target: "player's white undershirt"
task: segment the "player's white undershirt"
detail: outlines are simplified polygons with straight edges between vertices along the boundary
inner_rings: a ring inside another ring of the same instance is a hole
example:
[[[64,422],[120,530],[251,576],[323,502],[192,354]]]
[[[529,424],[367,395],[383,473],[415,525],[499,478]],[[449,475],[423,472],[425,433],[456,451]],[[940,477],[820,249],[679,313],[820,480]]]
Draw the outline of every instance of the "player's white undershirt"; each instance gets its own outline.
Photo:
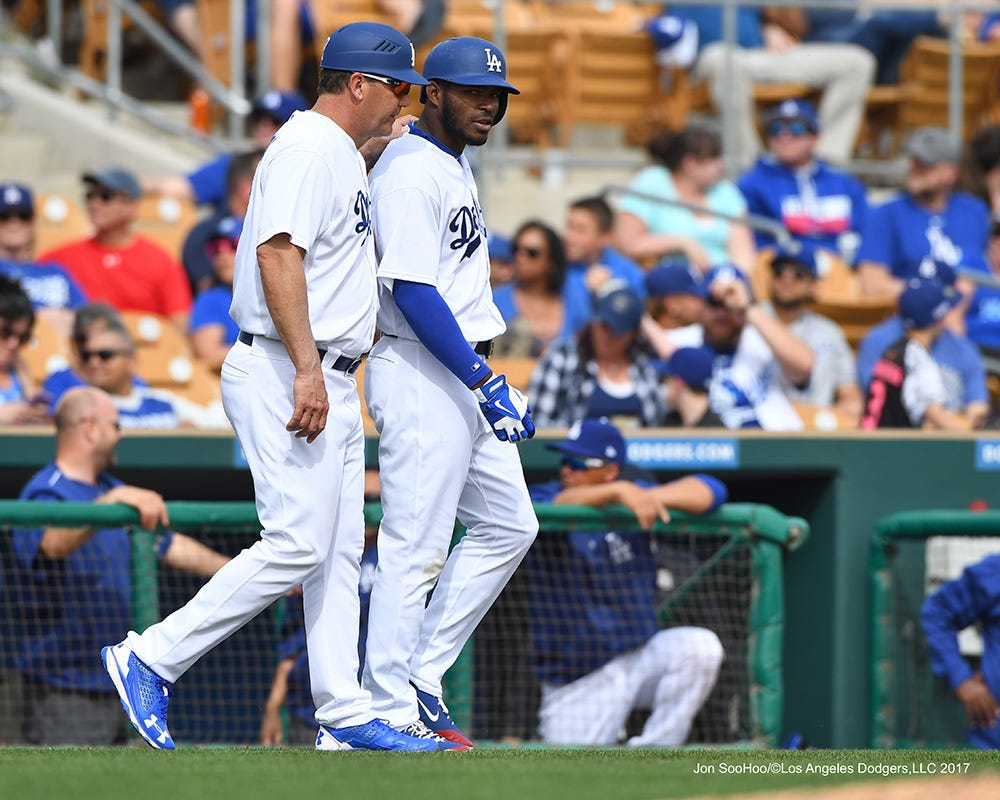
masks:
[[[278,339],[278,333],[266,305],[255,248],[279,233],[289,233],[292,243],[305,250],[304,261],[311,328],[317,343],[353,357],[369,350],[374,334],[377,297],[374,244],[370,224],[370,196],[364,160],[352,139],[332,119],[311,111],[296,112],[270,142],[256,171],[251,191],[252,199],[236,254],[231,315],[243,331]]]
[[[435,286],[454,315],[467,341],[474,342],[492,339],[505,331],[504,320],[493,302],[490,286],[487,236],[473,175],[465,155],[459,156],[422,135],[412,131],[389,144],[371,174],[373,221],[377,231],[380,304],[377,323],[383,332],[405,338],[417,338],[393,300],[391,292],[393,279],[402,279]],[[389,165],[400,160],[405,162],[389,170]]]

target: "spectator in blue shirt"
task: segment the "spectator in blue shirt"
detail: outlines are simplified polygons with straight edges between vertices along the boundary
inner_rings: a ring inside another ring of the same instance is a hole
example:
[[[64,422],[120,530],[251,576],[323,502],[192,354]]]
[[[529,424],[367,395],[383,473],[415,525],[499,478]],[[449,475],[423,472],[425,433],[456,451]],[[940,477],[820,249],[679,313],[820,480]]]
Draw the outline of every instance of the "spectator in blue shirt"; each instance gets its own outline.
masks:
[[[16,663],[25,681],[25,739],[32,744],[108,745],[124,743],[127,727],[116,692],[95,654],[105,641],[123,637],[132,626],[131,611],[130,543],[127,529],[50,528],[14,531],[13,542],[16,556],[15,597],[23,633]],[[108,395],[97,388],[79,387],[68,391],[56,409],[56,458],[33,477],[21,492],[22,501],[120,503],[137,509],[143,529],[152,530],[170,524],[162,496],[152,491],[124,484],[107,471],[114,462],[114,450],[121,437],[120,414]],[[187,536],[167,531],[158,534],[157,555],[164,564],[208,578],[228,560]]]
[[[219,370],[230,348],[236,341],[239,334],[239,328],[230,316],[229,311],[233,299],[232,288],[236,249],[242,229],[242,221],[235,217],[225,217],[217,223],[215,231],[206,246],[214,271],[215,285],[195,297],[191,321],[191,341],[194,354],[214,370]]]
[[[593,293],[610,280],[625,280],[644,301],[646,296],[645,273],[638,264],[615,249],[612,245],[614,234],[614,211],[603,197],[596,196],[577,199],[570,204],[562,236],[568,262],[567,280],[581,283],[588,292]]]
[[[856,260],[860,290],[864,296],[894,299],[898,297],[909,277],[929,277],[937,262],[954,270],[963,269],[988,272],[984,258],[990,227],[988,207],[980,199],[955,189],[959,174],[961,148],[947,130],[929,126],[916,130],[908,144],[909,166],[905,193],[872,210],[868,216]]]
[[[795,239],[811,245],[832,251],[851,263],[858,246],[868,207],[864,186],[854,177],[816,157],[816,149],[820,130],[818,117],[812,104],[807,100],[789,99],[766,111],[761,117],[768,151],[738,180],[738,186],[746,200],[749,212],[781,223]],[[755,236],[758,248],[777,245],[774,235],[756,229]]]
[[[144,176],[141,181],[143,192],[169,195],[194,202],[200,205],[210,205],[220,209],[224,208],[226,197],[226,175],[235,153],[225,153],[207,162],[186,176],[174,175],[155,178]],[[255,102],[248,120],[250,138],[256,148],[265,149],[278,129],[296,112],[308,110],[307,102],[296,92],[268,91]]]
[[[680,746],[686,741],[692,721],[711,692],[725,654],[717,635],[706,628],[682,627],[659,630],[656,618],[656,567],[649,530],[656,521],[669,521],[670,509],[702,514],[724,503],[728,493],[721,481],[706,475],[693,475],[661,485],[621,478],[626,463],[625,442],[617,428],[605,420],[587,420],[572,427],[566,440],[549,446],[563,455],[559,479],[530,487],[533,502],[593,506],[624,505],[635,514],[643,531],[571,531],[539,535],[526,560],[530,583],[532,639],[535,668],[541,682],[540,738],[552,744],[616,745],[632,709],[647,709],[651,712],[640,734],[626,741],[629,746]]]
[[[1000,555],[991,555],[966,568],[959,578],[945,583],[926,599],[922,609],[921,618],[934,674],[945,679],[965,709],[969,724],[967,740],[979,749],[1000,749]],[[960,652],[957,638],[960,631],[976,623],[980,626],[983,644],[983,650],[978,672],[974,671]]]
[[[35,313],[27,296],[16,281],[0,276],[0,426],[39,423],[47,421],[48,417],[46,403],[35,391],[35,386],[20,355],[21,351],[30,341],[35,320]]]
[[[15,183],[0,183],[0,274],[20,282],[35,308],[38,315],[64,335],[68,335],[72,317],[72,310],[86,302],[86,297],[78,284],[63,267],[55,263],[39,263],[35,261],[35,204],[31,191],[27,186]]]

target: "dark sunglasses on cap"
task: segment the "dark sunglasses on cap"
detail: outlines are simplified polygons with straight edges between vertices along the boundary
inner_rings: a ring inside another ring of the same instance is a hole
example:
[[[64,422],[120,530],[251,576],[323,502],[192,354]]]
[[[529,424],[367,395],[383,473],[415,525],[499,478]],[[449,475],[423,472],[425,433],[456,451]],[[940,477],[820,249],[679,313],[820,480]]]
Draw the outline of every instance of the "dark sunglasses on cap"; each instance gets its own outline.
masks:
[[[543,251],[538,248],[527,246],[515,245],[512,249],[512,254],[523,253],[526,257],[534,259],[543,255]]]
[[[397,96],[402,96],[409,92],[412,84],[411,83],[392,78],[361,72],[362,76],[370,80],[382,83],[389,87],[390,91]]]
[[[12,338],[17,338],[20,345],[26,345],[31,339],[32,334],[30,328],[21,332],[8,325],[2,325],[0,328],[0,342]]]
[[[599,458],[585,458],[570,456],[562,457],[561,465],[565,466],[574,471],[583,471],[594,468],[599,468],[605,466],[607,462]]]
[[[779,277],[788,272],[792,273],[794,277],[801,279],[808,279],[812,278],[811,272],[805,267],[796,263],[783,261],[772,265],[772,271],[775,277]]]
[[[812,132],[807,124],[801,120],[775,120],[770,123],[767,128],[767,132],[768,136],[775,137],[785,133],[798,137],[806,135]]]
[[[116,197],[117,194],[107,189],[92,189],[85,193],[85,201],[99,200],[103,202],[109,202]]]
[[[33,218],[33,213],[27,209],[13,209],[11,210],[0,211],[0,222],[6,222],[14,220],[18,220],[24,222],[30,222]]]
[[[85,350],[81,350],[79,355],[82,362],[86,363],[95,357],[104,362],[108,361],[117,356],[127,354],[128,350],[118,349],[112,349]]]

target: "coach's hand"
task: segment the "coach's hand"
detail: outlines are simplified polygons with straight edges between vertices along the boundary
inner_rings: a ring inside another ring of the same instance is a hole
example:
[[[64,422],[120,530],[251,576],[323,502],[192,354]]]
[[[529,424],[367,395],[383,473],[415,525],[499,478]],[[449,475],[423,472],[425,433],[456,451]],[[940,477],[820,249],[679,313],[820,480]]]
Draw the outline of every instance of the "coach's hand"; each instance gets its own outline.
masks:
[[[505,375],[494,375],[481,386],[473,390],[480,403],[481,410],[499,440],[517,442],[533,437],[535,430],[527,400],[517,389],[508,386]]]
[[[1000,706],[987,685],[981,673],[977,673],[959,685],[955,689],[956,695],[965,708],[970,726],[974,728],[988,728],[1000,721]]]
[[[294,432],[297,438],[306,438],[307,443],[312,443],[325,428],[329,407],[329,402],[324,378],[321,366],[317,363],[316,368],[297,373],[293,385],[293,394],[295,406],[292,416],[286,426],[286,430]]]

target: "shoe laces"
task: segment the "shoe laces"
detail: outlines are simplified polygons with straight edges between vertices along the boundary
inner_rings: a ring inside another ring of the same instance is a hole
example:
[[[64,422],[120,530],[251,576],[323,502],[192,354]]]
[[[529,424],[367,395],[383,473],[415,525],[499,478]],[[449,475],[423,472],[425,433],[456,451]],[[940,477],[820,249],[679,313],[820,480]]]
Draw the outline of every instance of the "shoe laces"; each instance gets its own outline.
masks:
[[[445,739],[427,727],[422,721],[418,720],[398,730],[401,733],[416,738],[443,742]]]

